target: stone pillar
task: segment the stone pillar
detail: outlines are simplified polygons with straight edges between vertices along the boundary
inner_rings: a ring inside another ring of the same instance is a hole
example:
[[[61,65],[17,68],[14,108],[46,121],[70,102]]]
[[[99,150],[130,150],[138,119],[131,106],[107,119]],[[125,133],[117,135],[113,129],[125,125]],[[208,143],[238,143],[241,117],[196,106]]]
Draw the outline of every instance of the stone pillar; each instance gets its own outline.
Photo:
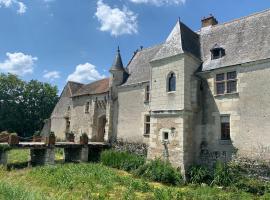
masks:
[[[53,147],[49,147],[51,148],[43,149],[31,149],[30,151],[31,161],[31,165],[35,166],[38,165],[54,165],[55,163],[55,151]]]
[[[88,146],[86,145],[82,147],[81,150],[81,156],[80,154],[81,160],[80,158],[81,162],[88,162],[89,150]]]
[[[88,151],[89,153],[88,146],[86,145],[81,147],[75,148],[65,148],[64,151],[64,158],[65,162],[88,162]]]
[[[2,165],[6,166],[7,164],[8,156],[8,152],[6,151],[1,151],[0,154],[0,165]]]

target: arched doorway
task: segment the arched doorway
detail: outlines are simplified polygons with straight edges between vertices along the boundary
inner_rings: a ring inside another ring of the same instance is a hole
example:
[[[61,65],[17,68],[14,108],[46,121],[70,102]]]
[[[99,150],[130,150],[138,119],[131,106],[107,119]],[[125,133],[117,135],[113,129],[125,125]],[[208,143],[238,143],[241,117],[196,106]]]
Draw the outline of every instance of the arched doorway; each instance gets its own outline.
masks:
[[[98,120],[98,127],[96,141],[99,142],[104,142],[105,129],[106,121],[106,115],[103,115],[99,117]]]

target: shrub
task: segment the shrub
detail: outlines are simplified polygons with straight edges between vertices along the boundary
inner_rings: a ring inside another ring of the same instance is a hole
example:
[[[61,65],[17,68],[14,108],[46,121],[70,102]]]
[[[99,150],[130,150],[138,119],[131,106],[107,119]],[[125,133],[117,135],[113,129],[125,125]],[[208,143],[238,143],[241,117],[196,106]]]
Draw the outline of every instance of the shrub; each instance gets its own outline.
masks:
[[[106,150],[101,153],[101,162],[105,165],[115,168],[122,169],[122,170],[131,171],[136,169],[140,166],[144,164],[145,160],[145,158],[144,157],[133,154],[126,152],[121,152],[110,150]]]
[[[11,148],[9,145],[0,145],[0,153],[3,152],[9,151]]]
[[[212,184],[220,186],[228,186],[232,185],[233,182],[237,180],[234,179],[234,173],[233,173],[231,168],[226,164],[219,161],[217,161],[215,167],[214,171],[214,175],[213,180],[211,184]]]
[[[203,166],[195,165],[191,167],[188,171],[188,173],[189,181],[194,184],[209,183],[211,180],[212,179],[210,171],[205,167]]]
[[[153,181],[158,181],[163,183],[177,185],[181,183],[182,179],[181,173],[179,172],[174,168],[172,166],[169,162],[165,162],[159,159],[154,159],[156,160],[151,160],[151,161],[138,168],[135,172],[135,173],[137,176],[141,176],[149,179]]]
[[[243,178],[239,180],[235,183],[235,185],[236,187],[241,190],[247,192],[259,195],[262,195],[266,193],[267,189],[267,184],[262,181],[257,179],[251,178]]]

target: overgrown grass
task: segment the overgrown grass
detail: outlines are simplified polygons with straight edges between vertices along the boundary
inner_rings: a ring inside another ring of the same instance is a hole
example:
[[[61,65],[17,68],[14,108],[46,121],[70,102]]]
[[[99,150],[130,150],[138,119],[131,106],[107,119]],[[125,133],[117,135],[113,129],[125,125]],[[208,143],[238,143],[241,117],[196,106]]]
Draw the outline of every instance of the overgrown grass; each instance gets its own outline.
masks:
[[[75,200],[86,199],[143,199],[152,200],[159,199],[166,200],[187,199],[200,200],[211,199],[209,200],[224,199],[246,200],[253,199],[267,199],[268,196],[260,197],[236,190],[225,190],[215,187],[203,186],[191,186],[171,187],[156,183],[146,181],[142,179],[134,178],[131,174],[104,166],[100,164],[69,164],[40,167],[30,169],[6,171],[0,169],[0,180],[2,187],[0,184],[0,197],[3,199],[21,199],[25,200],[40,199]],[[24,198],[19,198],[21,193]]]
[[[113,150],[106,150],[101,153],[101,157],[100,159],[102,163],[103,164],[111,167],[128,171],[136,170],[139,167],[145,163],[145,158],[142,156],[126,152],[121,152]]]
[[[108,199],[120,199],[175,200],[235,200],[270,199],[270,194],[266,192],[267,185],[261,185],[260,189],[264,191],[264,196],[259,190],[254,192],[255,194],[250,193],[251,190],[257,189],[256,179],[252,182],[244,182],[237,187],[222,187],[202,185],[183,185],[176,187],[161,184],[134,177],[132,174],[105,166],[101,164],[87,163],[89,164],[59,164],[52,166],[45,166],[33,168],[26,168],[19,170],[12,170],[8,171],[0,167],[0,199],[7,200],[15,199],[18,200],[55,200]],[[10,157],[12,162],[19,161],[25,161],[25,158],[28,158],[28,153],[20,150],[15,152],[12,149]],[[200,176],[204,177],[204,171]],[[164,168],[155,167],[159,170]],[[59,155],[63,152],[59,151]],[[224,174],[222,172],[220,176]]]

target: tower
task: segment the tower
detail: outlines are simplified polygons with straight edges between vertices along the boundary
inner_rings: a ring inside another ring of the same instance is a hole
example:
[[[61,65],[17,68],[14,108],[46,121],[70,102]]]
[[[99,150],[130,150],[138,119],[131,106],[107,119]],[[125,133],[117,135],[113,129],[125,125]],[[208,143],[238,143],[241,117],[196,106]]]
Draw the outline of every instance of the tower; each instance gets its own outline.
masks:
[[[124,83],[128,76],[128,74],[124,68],[120,52],[119,45],[118,47],[114,61],[109,71],[110,71],[111,75],[110,80],[110,88],[109,93],[110,91],[110,97],[108,102],[107,117],[108,120],[106,133],[108,133],[107,137],[107,141],[111,142],[115,141],[117,137],[116,134],[118,115],[118,108],[119,110],[118,101],[118,86],[122,85]]]

